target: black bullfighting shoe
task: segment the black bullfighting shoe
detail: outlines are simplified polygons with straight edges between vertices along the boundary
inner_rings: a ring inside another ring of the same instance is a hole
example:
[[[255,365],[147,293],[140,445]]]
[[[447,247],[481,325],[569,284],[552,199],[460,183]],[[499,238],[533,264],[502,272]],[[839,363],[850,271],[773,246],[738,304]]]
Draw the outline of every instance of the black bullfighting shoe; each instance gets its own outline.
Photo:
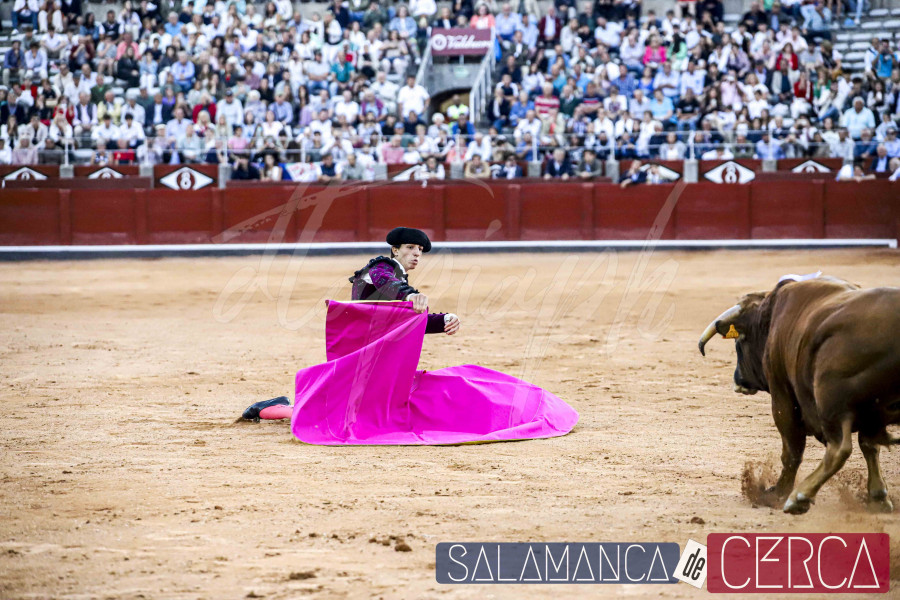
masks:
[[[285,395],[271,399],[257,402],[251,405],[243,412],[242,417],[243,419],[248,420],[259,421],[260,410],[273,406],[280,405],[291,405],[289,400]]]

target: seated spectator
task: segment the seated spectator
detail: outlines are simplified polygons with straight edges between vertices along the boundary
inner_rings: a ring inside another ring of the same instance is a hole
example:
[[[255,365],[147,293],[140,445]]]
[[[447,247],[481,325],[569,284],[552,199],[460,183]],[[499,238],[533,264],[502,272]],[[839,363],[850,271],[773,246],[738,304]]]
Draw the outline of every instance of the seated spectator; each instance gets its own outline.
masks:
[[[451,126],[451,134],[455,136],[460,135],[467,137],[471,137],[475,135],[476,130],[473,124],[468,119],[468,112],[459,115],[459,119]]]
[[[879,144],[876,149],[876,153],[869,167],[869,172],[881,174],[890,173],[890,160],[888,156],[887,149],[884,144]]]
[[[406,85],[397,92],[397,113],[405,115],[412,111],[419,116],[423,115],[430,102],[430,96],[424,87],[415,83],[416,79],[414,75],[408,75]]]
[[[316,174],[317,182],[326,184],[334,182],[339,183],[343,179],[341,166],[335,163],[334,158],[331,152],[327,152],[322,157],[322,161],[316,165]]]
[[[120,137],[116,142],[116,148],[112,153],[110,161],[110,164],[117,165],[127,165],[134,164],[136,160],[136,154],[134,150],[128,146],[128,141]]]
[[[423,181],[434,180],[443,180],[445,177],[445,170],[443,165],[438,162],[436,156],[429,156],[425,161],[424,165],[421,165],[414,175],[414,179]]]
[[[859,182],[865,180],[875,179],[875,173],[865,173],[861,164],[857,162],[851,163],[845,163],[838,172],[836,177],[836,181],[843,182],[850,182],[848,181]]]
[[[278,182],[282,180],[282,169],[278,164],[276,152],[265,152],[263,155],[263,166],[260,175],[260,181]]]
[[[18,35],[20,26],[24,24],[29,24],[32,30],[38,29],[38,15],[40,10],[40,6],[38,0],[15,0],[12,7],[11,14],[12,26],[13,28],[12,35]]]
[[[653,119],[662,123],[664,128],[674,124],[674,106],[671,99],[663,94],[662,90],[655,90],[653,94],[653,99],[650,103],[650,109]]]
[[[784,151],[780,140],[773,139],[768,131],[764,131],[761,138],[756,145],[756,153],[754,158],[762,160],[775,160],[785,158]]]
[[[127,147],[134,149],[141,145],[145,142],[145,136],[143,127],[134,120],[134,116],[129,112],[125,114],[124,123],[120,126],[118,134],[118,140],[124,141]]]
[[[891,172],[889,179],[891,181],[896,181],[900,180],[900,158],[891,158],[890,163],[889,169]],[[0,161],[3,161],[2,149],[0,149]]]
[[[381,162],[389,165],[394,164],[402,164],[403,160],[404,150],[401,144],[402,142],[402,137],[398,135],[393,135],[389,141],[383,142],[380,149],[381,157]]]
[[[647,172],[641,169],[642,165],[641,160],[633,160],[628,170],[619,185],[622,189],[632,185],[636,185],[646,183],[647,179]]]
[[[12,164],[12,152],[7,144],[7,140],[3,138],[0,138],[0,164],[7,165]]]
[[[667,133],[666,142],[659,146],[659,156],[660,160],[683,160],[685,157],[686,146],[682,141],[678,140],[675,133]]]
[[[249,162],[249,158],[246,154],[236,154],[236,159],[232,169],[231,179],[238,180],[260,180],[260,173],[258,168]]]
[[[11,77],[19,78],[21,70],[25,69],[25,57],[24,53],[21,49],[21,42],[18,40],[13,40],[11,47],[6,53],[3,66],[2,79],[3,85],[9,88]]]
[[[870,109],[864,106],[864,102],[862,97],[858,96],[853,99],[852,108],[848,109],[841,117],[841,126],[846,128],[851,138],[855,140],[860,139],[863,128],[874,129],[876,126],[874,115]]]
[[[508,154],[502,166],[493,173],[493,178],[504,179],[516,179],[524,176],[522,168],[518,165],[516,154]]]
[[[188,124],[185,129],[185,133],[176,143],[176,148],[178,151],[181,161],[187,163],[194,163],[199,162],[205,144],[203,139],[195,133],[194,124]]]
[[[577,176],[583,180],[590,180],[595,178],[601,176],[603,167],[601,162],[597,157],[596,151],[590,148],[585,148],[581,161],[577,168]]]
[[[563,148],[556,148],[553,152],[551,157],[547,161],[545,165],[544,175],[544,179],[555,179],[568,180],[572,173],[572,166],[567,153]]]
[[[114,144],[115,140],[118,138],[119,132],[118,128],[112,124],[112,116],[108,113],[102,117],[102,123],[98,126],[92,129],[91,133],[91,137],[96,143],[101,141],[108,145]]]
[[[885,138],[883,143],[887,150],[888,156],[892,158],[896,157],[900,157],[900,137],[896,128],[889,128],[885,134]]]
[[[491,170],[489,165],[483,161],[480,154],[474,154],[469,161],[465,164],[464,171],[464,177],[471,178],[486,179],[491,177]]]
[[[735,157],[732,151],[728,148],[722,145],[719,145],[703,153],[700,157],[702,160],[715,161],[725,161],[734,159]]]

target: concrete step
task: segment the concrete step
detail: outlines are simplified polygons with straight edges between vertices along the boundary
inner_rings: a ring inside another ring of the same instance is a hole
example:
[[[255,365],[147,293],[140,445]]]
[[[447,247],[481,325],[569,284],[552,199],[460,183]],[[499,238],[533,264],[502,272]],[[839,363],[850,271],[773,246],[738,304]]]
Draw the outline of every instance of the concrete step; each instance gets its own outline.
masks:
[[[860,61],[864,59],[865,53],[863,52],[850,52],[845,54],[842,61],[844,64],[848,64],[852,62]]]
[[[878,9],[873,9],[868,13],[868,17],[880,17],[889,15],[890,13],[889,9],[885,8],[880,8]]]
[[[870,46],[870,42],[858,41],[860,42],[855,42],[850,45],[850,50],[859,50],[864,51]]]

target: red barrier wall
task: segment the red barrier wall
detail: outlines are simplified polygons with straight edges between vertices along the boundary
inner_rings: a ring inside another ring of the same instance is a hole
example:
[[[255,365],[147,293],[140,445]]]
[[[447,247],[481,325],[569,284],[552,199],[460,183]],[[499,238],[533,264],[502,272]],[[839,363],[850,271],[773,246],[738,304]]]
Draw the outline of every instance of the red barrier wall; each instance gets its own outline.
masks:
[[[0,245],[225,243],[246,242],[323,242],[380,240],[396,224],[421,228],[437,240],[474,241],[564,239],[644,239],[655,223],[662,227],[661,239],[897,238],[900,231],[900,203],[896,202],[900,185],[883,180],[843,183],[828,180],[755,181],[747,185],[702,183],[631,186],[623,189],[616,185],[578,182],[450,182],[424,187],[419,183],[331,187],[269,187],[221,189],[210,187],[191,192],[162,189],[0,189]],[[660,213],[667,205],[672,209],[667,218]]]

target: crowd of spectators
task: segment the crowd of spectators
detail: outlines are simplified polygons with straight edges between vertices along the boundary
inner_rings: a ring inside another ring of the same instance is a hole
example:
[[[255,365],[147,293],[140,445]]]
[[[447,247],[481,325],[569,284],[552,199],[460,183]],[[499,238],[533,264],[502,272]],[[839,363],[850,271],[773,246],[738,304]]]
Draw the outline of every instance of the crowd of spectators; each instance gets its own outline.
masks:
[[[128,1],[99,19],[79,0],[14,0],[12,44],[4,57],[0,93],[0,163],[62,162],[61,146],[89,151],[91,164],[168,163],[232,163],[234,178],[316,180],[371,179],[376,163],[416,166],[411,175],[422,180],[446,178],[445,164],[462,162],[466,177],[522,177],[522,162],[542,162],[545,178],[594,178],[609,158],[662,160],[751,158],[834,157],[865,162],[864,171],[886,172],[900,155],[900,52],[894,39],[873,37],[861,71],[849,72],[832,42],[836,11],[858,9],[858,1],[792,0],[753,2],[734,27],[724,24],[722,0],[683,0],[662,16],[643,8],[640,0],[573,0],[496,2],[412,0],[409,5],[375,0],[336,0],[323,11],[301,11],[289,0],[255,3],[244,0]],[[438,107],[414,76],[432,27],[495,28],[496,82],[485,123],[473,123],[459,94]]]

